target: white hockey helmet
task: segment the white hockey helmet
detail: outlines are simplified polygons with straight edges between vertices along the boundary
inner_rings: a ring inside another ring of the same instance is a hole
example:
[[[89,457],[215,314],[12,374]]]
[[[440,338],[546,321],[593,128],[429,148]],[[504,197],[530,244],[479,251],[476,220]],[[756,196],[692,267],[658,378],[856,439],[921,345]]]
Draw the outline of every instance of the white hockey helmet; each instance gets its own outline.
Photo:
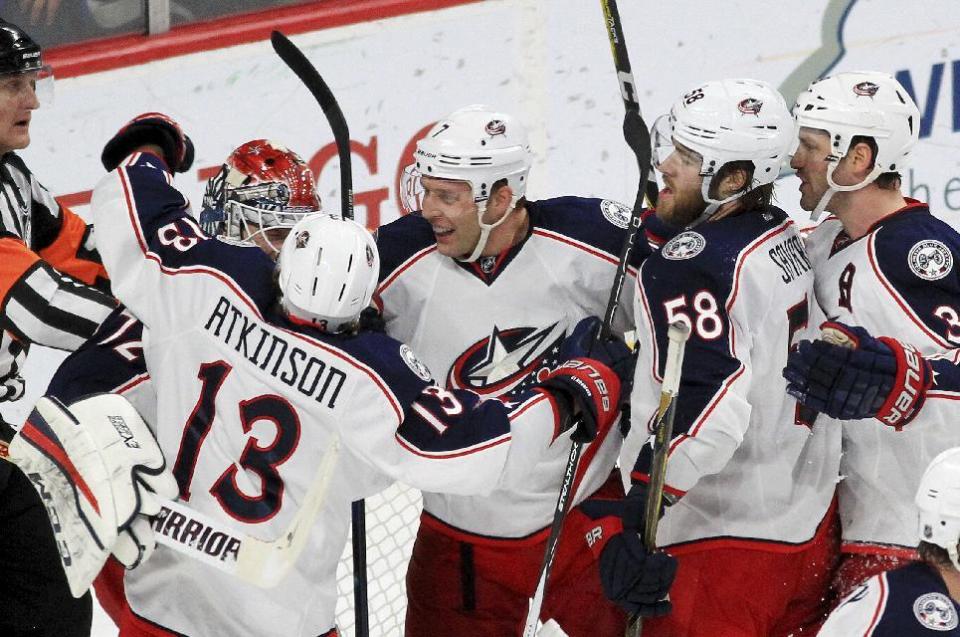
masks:
[[[472,188],[473,200],[477,204],[481,233],[478,242],[471,255],[463,260],[474,261],[479,257],[486,244],[490,231],[505,221],[514,208],[518,200],[525,195],[528,176],[533,157],[525,128],[515,117],[483,105],[472,105],[457,110],[441,120],[418,142],[414,155],[414,163],[405,169],[401,184],[401,201],[408,212],[420,210],[422,189],[418,179],[423,176],[468,182]],[[513,198],[505,215],[495,223],[487,224],[482,220],[493,184],[505,179],[513,192]]]
[[[653,147],[654,165],[658,168],[672,151],[675,142],[701,155],[702,196],[709,206],[695,223],[712,215],[720,205],[743,196],[746,192],[773,182],[778,176],[795,136],[795,124],[783,97],[774,87],[762,81],[747,79],[729,79],[705,83],[686,93],[672,107],[670,112],[658,118],[654,124]],[[710,196],[712,180],[725,164],[735,161],[751,161],[755,167],[752,182],[743,190],[723,199],[715,199]]]
[[[899,171],[904,167],[913,148],[919,138],[920,112],[910,95],[896,79],[889,74],[877,72],[844,72],[815,81],[798,98],[793,112],[799,126],[823,130],[830,136],[831,151],[826,176],[829,187],[810,217],[816,220],[825,208],[833,192],[858,190],[873,182],[880,174]],[[872,137],[877,147],[874,169],[861,183],[848,186],[837,185],[833,180],[833,173],[840,160],[846,155],[855,136]]]
[[[931,461],[921,479],[915,498],[915,503],[919,509],[919,538],[924,541],[946,549],[955,568],[960,571],[957,546],[960,541],[960,447],[955,447],[942,452]]]
[[[370,232],[360,224],[350,219],[319,213],[306,216],[295,224],[283,243],[277,263],[282,307],[293,319],[312,323],[328,332],[337,332],[353,324],[370,302],[378,282],[380,261],[377,246]]]

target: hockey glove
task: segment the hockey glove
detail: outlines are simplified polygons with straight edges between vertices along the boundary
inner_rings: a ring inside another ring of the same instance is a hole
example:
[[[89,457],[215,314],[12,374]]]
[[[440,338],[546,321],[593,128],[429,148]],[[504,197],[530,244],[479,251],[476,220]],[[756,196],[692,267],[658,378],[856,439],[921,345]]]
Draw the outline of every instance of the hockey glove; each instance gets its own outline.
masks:
[[[910,422],[921,410],[927,390],[934,384],[930,365],[915,348],[888,337],[873,338],[865,329],[828,321],[821,325],[824,337],[815,341],[802,341],[796,350],[790,353],[782,375],[788,380],[787,392],[804,405],[835,418],[849,420],[873,417],[898,430]]]
[[[655,616],[667,614],[672,609],[668,594],[676,573],[677,563],[675,558],[665,553],[647,551],[640,540],[639,529],[643,524],[643,504],[645,500],[645,488],[634,487],[623,501],[615,501],[592,498],[584,501],[578,509],[592,521],[593,526],[586,535],[587,543],[593,553],[598,556],[601,582],[606,597],[631,614],[642,616]],[[639,503],[639,507],[630,502],[631,496]]]
[[[164,114],[153,112],[140,114],[122,127],[106,144],[101,155],[102,164],[107,171],[112,171],[128,156],[142,146],[153,143],[162,149],[164,160],[171,173],[186,172],[191,167],[194,157],[193,143],[176,122]]]
[[[78,401],[68,408],[48,398],[42,398],[20,431],[9,445],[9,457],[30,479],[45,505],[60,549],[62,563],[73,595],[78,598],[87,591],[111,552],[129,567],[139,563],[153,548],[152,530],[142,516],[154,515],[160,511],[160,498],[174,498],[177,494],[177,486],[152,435],[134,408],[120,395],[104,394]]]

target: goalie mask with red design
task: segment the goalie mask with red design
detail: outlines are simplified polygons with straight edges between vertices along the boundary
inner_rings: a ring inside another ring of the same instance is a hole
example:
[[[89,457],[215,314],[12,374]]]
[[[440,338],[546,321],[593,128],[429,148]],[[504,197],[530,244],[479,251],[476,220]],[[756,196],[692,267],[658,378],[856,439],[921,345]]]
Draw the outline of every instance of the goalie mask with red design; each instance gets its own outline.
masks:
[[[269,253],[277,254],[289,229],[307,214],[320,211],[321,206],[312,171],[304,160],[294,152],[273,141],[258,139],[243,144],[232,152],[218,173],[207,182],[200,219],[204,231],[213,236],[230,241],[250,245],[258,245]]]

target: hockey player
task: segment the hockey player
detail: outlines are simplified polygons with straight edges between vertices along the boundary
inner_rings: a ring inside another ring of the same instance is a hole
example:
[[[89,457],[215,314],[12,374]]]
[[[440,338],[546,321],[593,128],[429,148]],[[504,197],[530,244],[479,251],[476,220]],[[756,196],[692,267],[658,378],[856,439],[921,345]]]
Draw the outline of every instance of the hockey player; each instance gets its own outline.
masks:
[[[0,402],[20,399],[25,387],[19,372],[32,342],[72,351],[93,333],[115,304],[107,294],[103,270],[93,246],[90,228],[66,207],[60,206],[15,152],[29,146],[32,111],[40,106],[40,97],[52,91],[53,78],[49,67],[43,64],[40,47],[17,25],[0,20],[0,231]],[[11,466],[0,462],[0,561],[4,574],[0,587],[0,633],[7,635],[89,635],[91,612],[89,596],[74,601],[63,577],[54,540],[41,503],[24,475]]]
[[[666,509],[658,528],[657,543],[680,562],[670,594],[672,613],[644,621],[644,636],[786,635],[823,617],[822,600],[836,552],[836,511],[833,502],[840,450],[839,431],[801,417],[777,374],[811,318],[813,275],[794,222],[781,210],[770,205],[775,180],[792,141],[795,126],[782,96],[768,84],[752,80],[727,80],[704,83],[683,95],[655,124],[655,163],[664,183],[655,215],[683,229],[643,263],[637,279],[636,307],[639,357],[631,399],[632,421],[620,460],[625,482],[633,485],[620,507],[590,502],[583,510],[596,518],[591,544],[599,556],[607,595],[634,611],[633,594],[647,584],[648,573],[637,563],[653,449],[647,442],[659,402],[668,326],[678,320],[689,328],[665,484]]]
[[[206,233],[231,243],[258,247],[274,260],[283,239],[293,225],[307,214],[321,210],[312,172],[300,156],[276,142],[260,139],[241,144],[228,156],[220,172],[208,181],[199,220]],[[156,397],[143,356],[143,325],[124,307],[118,307],[103,323],[93,337],[63,362],[52,379],[46,394],[68,404],[92,393],[115,392],[127,398],[151,426],[156,422]],[[127,531],[119,560],[110,560],[96,583],[97,600],[119,626],[123,620],[125,604],[123,594],[123,565],[133,565],[144,557],[139,551],[149,549],[149,543],[133,541],[133,535],[142,529]],[[172,140],[177,134],[173,123],[156,118],[153,123],[161,139]],[[104,157],[106,169],[116,168],[117,152]]]
[[[189,215],[185,199],[169,185],[160,149],[146,145],[133,154],[95,189],[91,210],[104,235],[103,259],[117,295],[146,326],[145,357],[157,395],[157,423],[177,423],[158,427],[157,438],[172,467],[182,498],[192,507],[267,537],[289,523],[320,455],[338,434],[344,447],[318,523],[308,542],[307,558],[275,589],[259,591],[255,605],[236,605],[254,590],[201,564],[162,550],[125,576],[124,586],[129,605],[123,634],[334,635],[335,569],[347,533],[349,502],[372,494],[396,477],[422,488],[470,493],[521,483],[557,435],[569,408],[581,411],[598,436],[605,437],[616,417],[621,374],[632,374],[625,347],[612,343],[592,354],[603,359],[583,358],[595,320],[585,322],[560,344],[559,360],[575,359],[541,376],[541,383],[507,404],[468,391],[439,388],[410,348],[380,333],[353,331],[376,285],[378,255],[371,236],[357,224],[320,214],[302,220],[284,243],[276,269],[281,293],[277,298],[274,263],[264,253],[210,239]]]
[[[951,448],[940,453],[927,468],[921,479],[914,502],[919,509],[919,562],[874,575],[855,588],[831,614],[818,634],[822,637],[846,637],[854,635],[871,635],[875,637],[930,637],[934,635],[960,635],[960,562],[958,556],[960,537],[960,448]]]
[[[511,115],[478,105],[461,109],[440,120],[417,145],[413,164],[406,169],[402,189],[409,214],[377,230],[383,262],[378,294],[388,335],[411,344],[448,389],[468,388],[485,396],[509,396],[528,387],[555,365],[559,345],[583,316],[603,314],[630,214],[628,207],[613,201],[572,197],[528,201],[525,196],[532,155],[523,125]],[[405,630],[409,637],[448,635],[498,636],[519,633],[537,583],[569,448],[556,444],[520,489],[498,489],[482,497],[424,492],[424,509],[407,574],[408,603]],[[585,530],[569,522],[564,529],[541,615],[544,621],[553,617],[569,636],[622,633],[625,615],[604,598],[592,556],[579,548]],[[573,506],[595,492],[623,494],[612,471],[621,440],[617,431],[586,446],[573,494]],[[624,298],[612,333],[621,334],[632,322],[632,277],[648,248],[645,242],[635,249]]]
[[[810,233],[805,244],[816,277],[816,299],[838,333],[846,333],[852,349],[822,341],[801,344],[786,371],[794,395],[821,412],[822,419],[843,418],[843,453],[838,491],[842,529],[842,560],[833,584],[840,597],[871,575],[916,559],[913,496],[923,469],[940,450],[960,444],[955,421],[957,398],[956,369],[944,355],[957,360],[960,341],[960,279],[955,265],[960,255],[960,235],[931,214],[926,204],[902,196],[900,174],[919,136],[920,113],[910,96],[894,78],[883,73],[847,72],[815,82],[797,99],[798,145],[791,163],[800,179],[801,206],[817,215],[824,209],[834,213]],[[935,377],[931,364],[943,373]]]

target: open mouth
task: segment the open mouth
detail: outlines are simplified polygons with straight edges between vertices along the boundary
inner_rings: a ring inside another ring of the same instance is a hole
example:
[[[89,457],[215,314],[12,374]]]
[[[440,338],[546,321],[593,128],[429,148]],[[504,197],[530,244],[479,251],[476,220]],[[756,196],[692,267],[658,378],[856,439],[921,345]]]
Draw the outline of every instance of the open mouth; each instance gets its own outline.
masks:
[[[441,228],[436,226],[432,226],[432,230],[437,238],[444,237],[448,236],[454,233],[454,229],[450,228]]]

